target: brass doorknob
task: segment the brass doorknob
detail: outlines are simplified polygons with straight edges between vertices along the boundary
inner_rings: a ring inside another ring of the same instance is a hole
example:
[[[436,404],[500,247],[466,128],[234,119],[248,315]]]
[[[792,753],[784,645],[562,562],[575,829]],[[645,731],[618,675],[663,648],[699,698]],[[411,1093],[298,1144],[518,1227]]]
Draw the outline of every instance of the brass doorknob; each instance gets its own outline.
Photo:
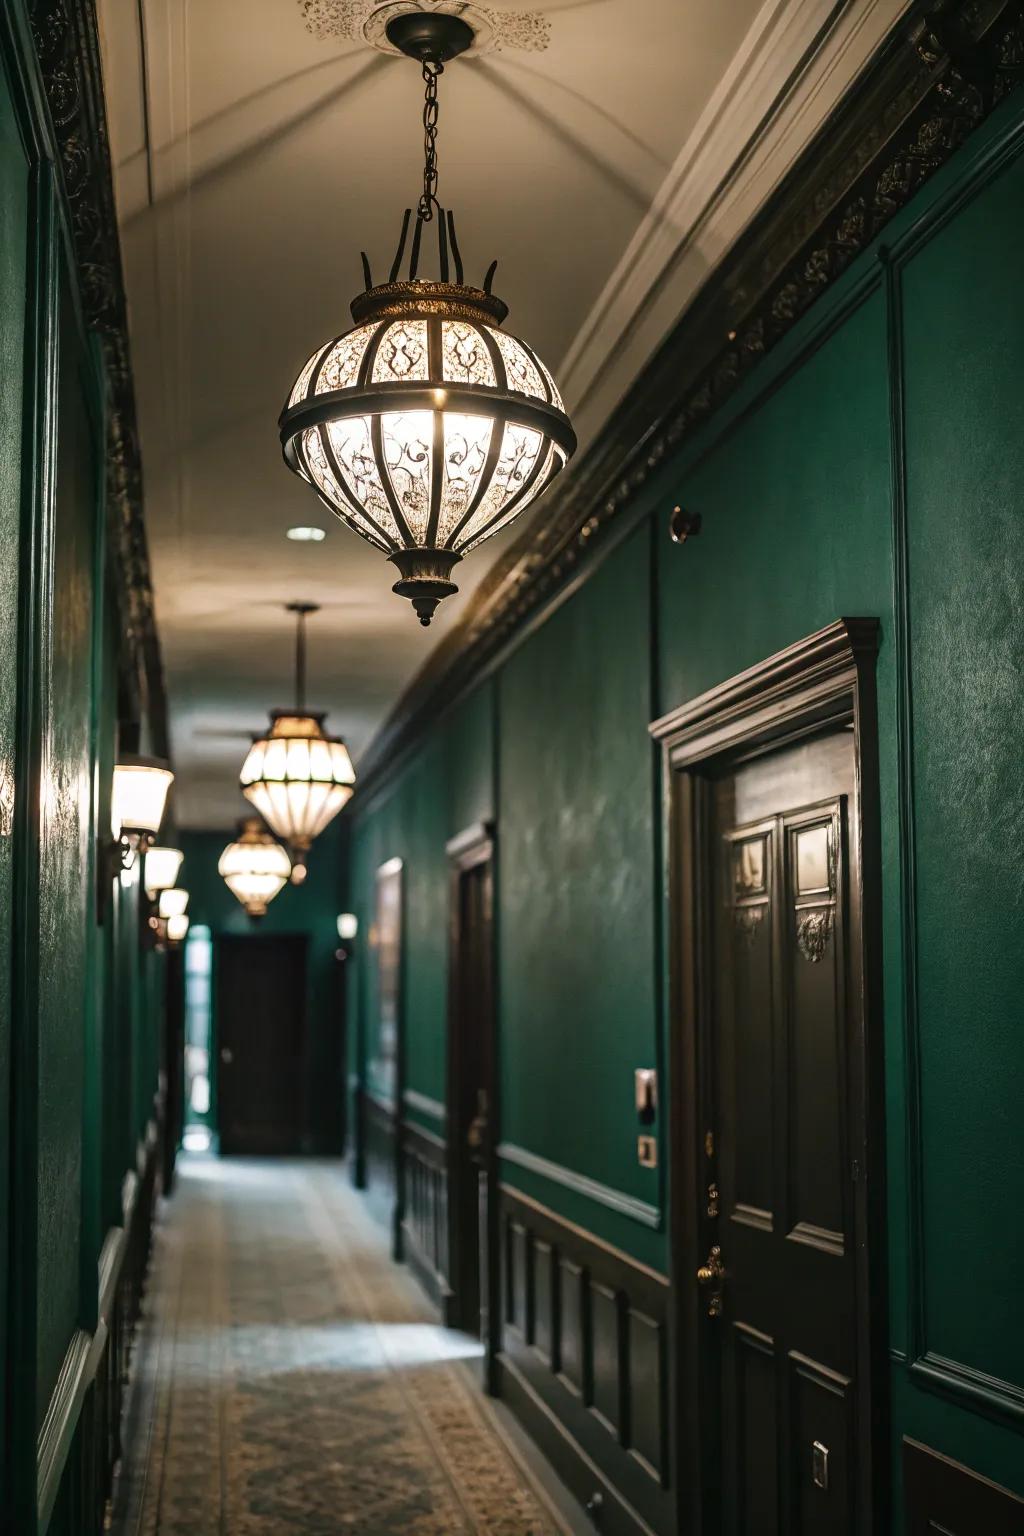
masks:
[[[715,1244],[711,1249],[706,1263],[698,1269],[696,1277],[699,1284],[705,1286],[721,1282],[725,1275],[725,1270],[721,1260],[721,1248]]]

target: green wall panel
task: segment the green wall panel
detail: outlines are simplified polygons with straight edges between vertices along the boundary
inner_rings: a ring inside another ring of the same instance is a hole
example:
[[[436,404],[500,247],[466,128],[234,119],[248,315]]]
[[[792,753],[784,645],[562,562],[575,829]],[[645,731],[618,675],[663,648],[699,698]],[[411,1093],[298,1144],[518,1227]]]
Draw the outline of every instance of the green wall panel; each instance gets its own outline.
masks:
[[[499,692],[499,1036],[502,1140],[651,1206],[658,1201],[658,1174],[637,1164],[633,1069],[657,1063],[657,1004],[655,980],[654,819],[649,673],[651,636],[649,534],[645,526],[516,652],[501,673]],[[630,1225],[599,1203],[591,1205],[587,1225],[620,1244],[630,1240]],[[544,1187],[546,1203],[567,1213],[564,1189],[554,1182]],[[634,1238],[648,1258],[661,1249],[651,1233],[638,1228]],[[518,1167],[507,1176],[523,1186]]]
[[[701,464],[672,484],[673,497],[704,515],[701,535],[677,547],[659,527],[661,711],[666,712],[841,616],[890,616],[892,607],[891,508],[885,308],[878,289],[796,371],[748,408]]]
[[[918,1005],[922,1135],[917,1152],[922,1191],[925,1342],[933,1352],[1024,1389],[1024,1335],[1018,1320],[1024,1288],[1024,1013],[1024,947],[1020,944],[1024,810],[1021,787],[1024,630],[1024,297],[1019,256],[1024,229],[1024,161],[1018,160],[916,254],[903,273],[909,594],[916,847]],[[1024,1456],[1013,1483],[1024,1492]]]
[[[83,1016],[90,983],[88,947],[93,941],[89,848],[91,775],[93,578],[99,478],[87,354],[83,354],[71,291],[62,281],[59,340],[58,443],[53,554],[52,627],[47,732],[43,761],[40,857],[38,1187],[38,1405],[41,1419],[79,1316],[79,1235],[82,1169]]]

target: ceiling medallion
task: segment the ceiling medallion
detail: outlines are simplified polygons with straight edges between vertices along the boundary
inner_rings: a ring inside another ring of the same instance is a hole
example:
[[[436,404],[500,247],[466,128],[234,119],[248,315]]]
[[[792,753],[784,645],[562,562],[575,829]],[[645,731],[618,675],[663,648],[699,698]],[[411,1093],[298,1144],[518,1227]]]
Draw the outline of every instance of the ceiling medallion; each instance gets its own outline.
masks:
[[[306,618],[319,607],[310,603],[290,603],[286,610],[297,614],[295,707],[271,711],[269,731],[255,739],[241,770],[240,783],[243,792],[276,835],[291,850],[291,883],[301,883],[306,873],[305,859],[311,844],[352,796],[355,776],[348,750],[342,740],[326,735],[323,728],[324,713],[310,712],[306,705]]]
[[[401,575],[393,590],[410,599],[423,625],[429,624],[439,601],[457,591],[450,575],[462,556],[508,525],[552,482],[576,449],[576,437],[551,374],[529,345],[500,329],[508,307],[490,291],[497,263],[492,263],[480,288],[466,285],[453,214],[437,200],[437,84],[446,62],[470,48],[474,34],[465,19],[438,11],[405,10],[388,23],[388,38],[401,52],[420,61],[426,88],[423,118],[425,146],[424,182],[409,243],[412,210],[406,208],[398,248],[386,281],[375,286],[366,254],[362,257],[366,289],[350,304],[355,327],[319,347],[302,368],[279,420],[285,462],[349,528],[384,552]],[[439,281],[418,277],[424,227],[437,227]],[[407,244],[410,248],[407,275],[401,275]]]
[[[535,52],[545,51],[550,43],[550,21],[541,12],[511,10],[470,3],[466,0],[299,0],[299,5],[307,30],[317,39],[340,38],[356,41],[362,40],[381,51],[397,55],[403,51],[387,35],[388,24],[396,17],[413,12],[433,12],[457,17],[465,21],[474,33],[473,40],[466,51],[469,56],[507,49]]]

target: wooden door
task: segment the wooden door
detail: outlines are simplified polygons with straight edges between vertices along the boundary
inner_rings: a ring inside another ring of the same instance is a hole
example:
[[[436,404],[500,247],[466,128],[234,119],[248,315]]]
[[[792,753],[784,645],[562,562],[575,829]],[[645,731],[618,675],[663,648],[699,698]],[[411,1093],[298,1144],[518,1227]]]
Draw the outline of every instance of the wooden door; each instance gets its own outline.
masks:
[[[268,936],[218,936],[215,955],[216,997],[216,1035],[218,1050],[218,1117],[221,1151],[232,1154],[279,1154],[303,1152],[308,1145],[306,1099],[306,938],[298,935]]]
[[[697,1536],[873,1536],[889,1522],[888,1373],[880,865],[875,672],[879,627],[874,619],[841,619],[678,708],[650,728],[663,747],[669,810],[670,970],[669,1137],[673,1336],[673,1455],[679,1523]]]
[[[859,913],[849,894],[859,888],[856,841],[848,833],[856,777],[852,734],[843,729],[728,770],[710,784],[711,960],[708,997],[706,1187],[701,1196],[707,1216],[708,1254],[700,1273],[710,1345],[717,1358],[722,1536],[845,1535],[855,1530],[857,1328],[850,1080],[858,1001],[849,994],[847,955],[859,948]]]
[[[448,1149],[451,1281],[450,1321],[487,1341],[489,1333],[489,1280],[494,1278],[490,1262],[492,1214],[490,1195],[496,1128],[493,985],[493,874],[491,838],[482,829],[450,846],[452,856],[448,1116]]]

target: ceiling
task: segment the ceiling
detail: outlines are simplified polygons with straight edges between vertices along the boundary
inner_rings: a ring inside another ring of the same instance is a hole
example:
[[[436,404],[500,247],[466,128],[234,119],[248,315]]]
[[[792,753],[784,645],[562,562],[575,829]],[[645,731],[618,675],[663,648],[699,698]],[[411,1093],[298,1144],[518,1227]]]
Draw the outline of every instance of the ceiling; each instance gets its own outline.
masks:
[[[298,369],[315,346],[349,327],[348,301],[362,286],[358,252],[365,248],[377,274],[392,258],[403,209],[417,198],[421,176],[421,84],[417,65],[373,46],[374,0],[99,0],[108,116],[124,257],[158,625],[167,675],[180,825],[226,828],[243,809],[236,780],[248,733],[261,727],[268,708],[290,702],[291,622],[282,605],[299,598],[323,605],[310,624],[310,696],[358,758],[428,653],[456,625],[473,588],[519,530],[493,539],[458,567],[459,596],[444,603],[429,631],[389,589],[395,574],[379,553],[345,529],[282,464],[275,421]],[[440,84],[440,199],[455,209],[470,282],[499,257],[495,289],[511,307],[508,326],[535,346],[559,380],[585,449],[635,374],[904,8],[893,0],[553,0],[531,13],[502,0],[471,8],[452,0],[424,3],[476,14],[482,49],[450,64]],[[325,528],[323,543],[292,543],[284,534],[295,523]]]

